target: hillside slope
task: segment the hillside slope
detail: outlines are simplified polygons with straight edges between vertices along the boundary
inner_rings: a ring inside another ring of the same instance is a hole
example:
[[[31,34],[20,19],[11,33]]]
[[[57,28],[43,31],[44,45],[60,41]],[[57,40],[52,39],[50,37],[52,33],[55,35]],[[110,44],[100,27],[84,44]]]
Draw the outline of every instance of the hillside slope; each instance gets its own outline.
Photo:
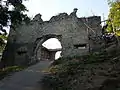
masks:
[[[108,52],[104,52],[94,53],[87,55],[79,57],[75,56],[76,57],[66,58],[62,58],[54,62],[53,63],[51,67],[47,70],[48,74],[46,75],[42,81],[43,81],[43,85],[47,86],[51,88],[51,90],[119,90],[120,88],[120,49],[116,48]]]

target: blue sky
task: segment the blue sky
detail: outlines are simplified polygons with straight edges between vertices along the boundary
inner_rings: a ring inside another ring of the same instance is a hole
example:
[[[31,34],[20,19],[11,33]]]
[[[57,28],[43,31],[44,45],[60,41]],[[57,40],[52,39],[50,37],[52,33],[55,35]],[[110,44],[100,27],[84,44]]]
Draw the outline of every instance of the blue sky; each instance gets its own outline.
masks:
[[[58,13],[67,12],[69,15],[73,10],[73,8],[78,8],[78,14],[77,12],[78,17],[82,17],[86,16],[85,17],[93,15],[98,15],[103,16],[104,13],[105,18],[107,18],[109,10],[108,3],[107,5],[107,0],[27,0],[29,1],[25,1],[24,3],[26,7],[27,7],[29,11],[28,14],[30,17],[34,17],[36,14],[41,13],[42,15],[42,19],[45,20],[49,20],[53,15],[57,15]],[[103,20],[103,17],[102,18]]]

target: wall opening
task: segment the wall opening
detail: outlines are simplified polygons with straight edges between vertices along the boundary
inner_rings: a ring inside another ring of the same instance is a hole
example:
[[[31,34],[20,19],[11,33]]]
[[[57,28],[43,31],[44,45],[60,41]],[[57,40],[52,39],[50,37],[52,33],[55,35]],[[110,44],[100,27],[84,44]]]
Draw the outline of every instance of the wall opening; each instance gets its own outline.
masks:
[[[43,48],[45,48],[49,51],[46,53],[45,52],[43,56],[46,54],[46,56],[44,58],[48,55],[47,54],[48,52],[49,53],[48,57],[46,58],[51,59],[53,58],[54,60],[60,58],[61,56],[61,48],[62,50],[61,42],[56,38],[51,38],[49,39],[42,43],[44,44],[42,44]],[[49,55],[50,55],[50,56],[49,57]]]
[[[61,56],[61,52],[63,51],[60,51],[56,52],[55,56],[55,60],[59,59]]]
[[[77,44],[73,46],[77,49],[85,49],[87,46],[87,44]]]

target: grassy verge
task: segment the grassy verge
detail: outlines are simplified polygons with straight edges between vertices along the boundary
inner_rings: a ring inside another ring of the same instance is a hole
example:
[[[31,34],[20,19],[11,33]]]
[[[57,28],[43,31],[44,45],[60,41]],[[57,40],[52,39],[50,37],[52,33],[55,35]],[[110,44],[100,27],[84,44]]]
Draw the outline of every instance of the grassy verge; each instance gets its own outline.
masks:
[[[0,79],[4,79],[3,78],[11,73],[23,70],[24,68],[23,67],[15,66],[11,66],[9,67],[5,67],[7,68],[0,69]]]

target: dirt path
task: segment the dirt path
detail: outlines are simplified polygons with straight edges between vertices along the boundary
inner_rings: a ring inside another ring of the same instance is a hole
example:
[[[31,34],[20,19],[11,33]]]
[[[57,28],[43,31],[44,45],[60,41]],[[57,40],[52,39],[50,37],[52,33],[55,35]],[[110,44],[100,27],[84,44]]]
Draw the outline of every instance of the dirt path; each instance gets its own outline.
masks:
[[[9,76],[4,79],[0,81],[0,90],[42,90],[40,86],[39,80],[40,81],[44,75],[45,74],[41,71],[43,70],[49,66],[50,65],[50,61],[42,61],[40,62],[39,63],[28,68],[22,71],[14,73],[13,75]]]

